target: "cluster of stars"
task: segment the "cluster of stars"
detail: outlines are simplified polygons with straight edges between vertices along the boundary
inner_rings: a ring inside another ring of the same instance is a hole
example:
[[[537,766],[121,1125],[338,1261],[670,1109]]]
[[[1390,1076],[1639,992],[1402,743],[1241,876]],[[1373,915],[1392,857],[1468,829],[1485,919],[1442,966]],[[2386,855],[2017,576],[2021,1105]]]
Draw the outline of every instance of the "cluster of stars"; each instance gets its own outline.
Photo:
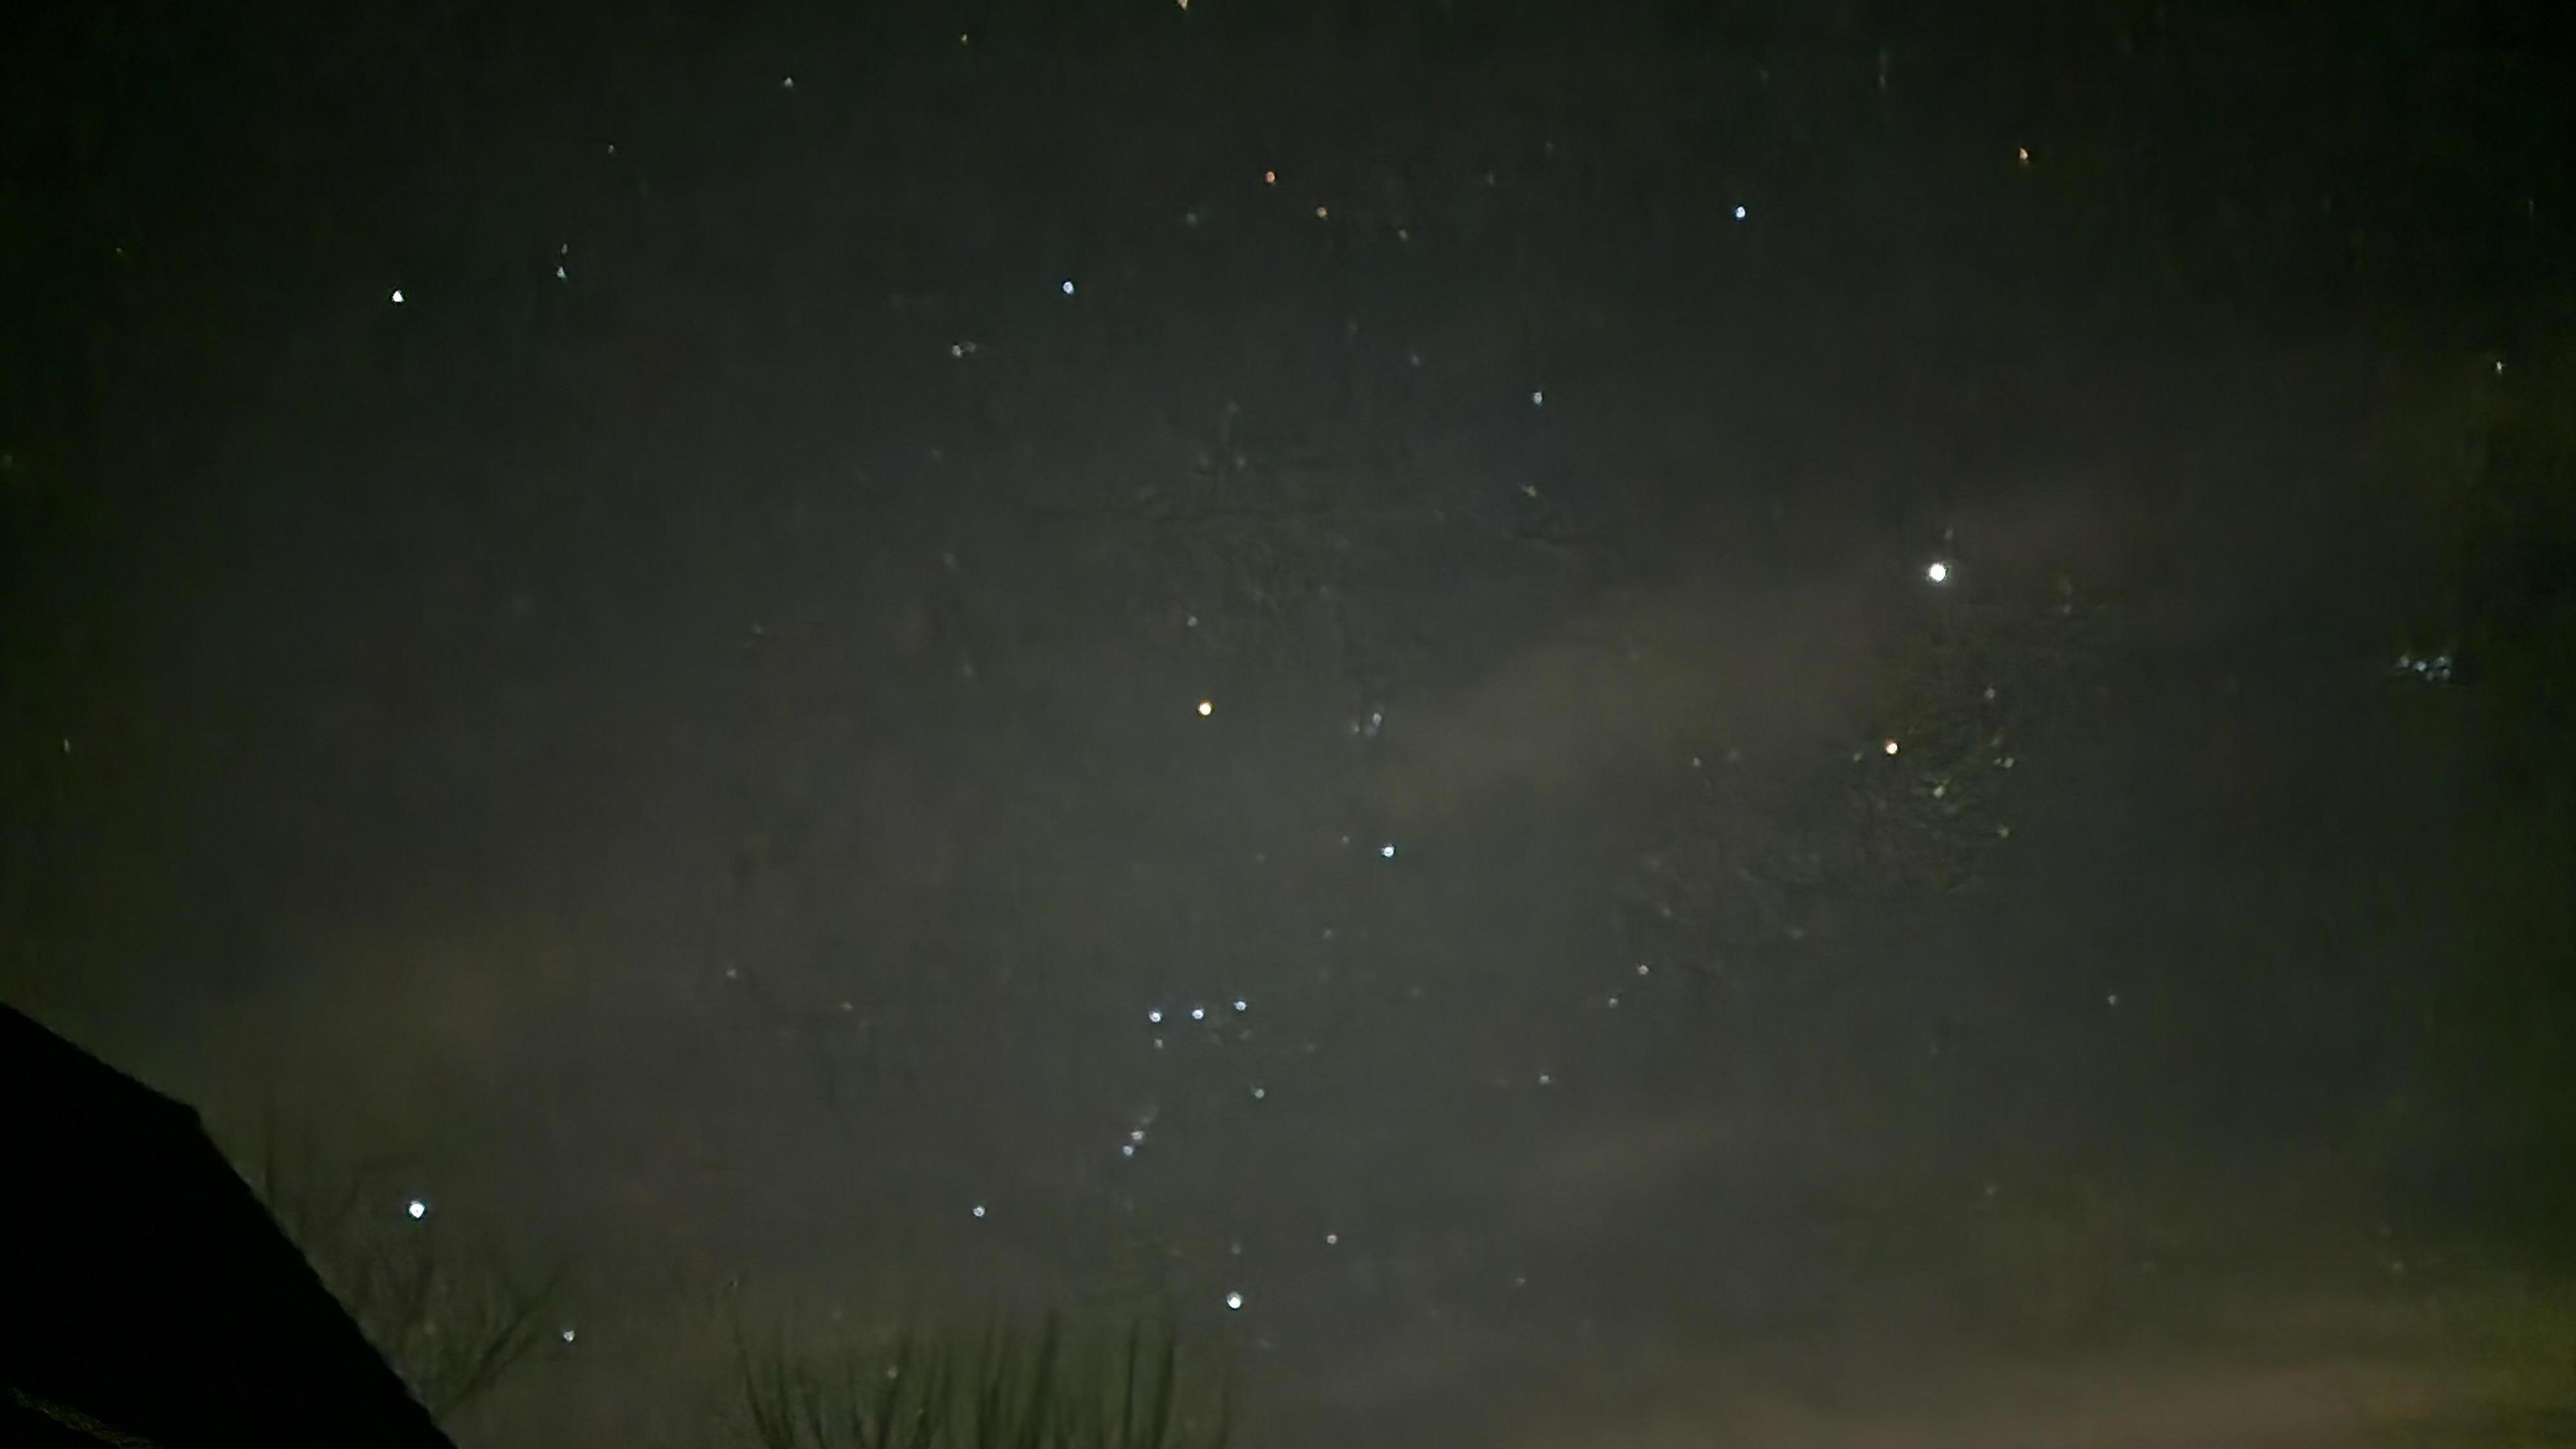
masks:
[[[2448,683],[2454,678],[2455,662],[2450,652],[2421,655],[2410,652],[2397,657],[2394,673],[2428,683]],[[1223,1009],[1197,1004],[1183,1008],[1154,1005],[1145,1012],[1150,1027],[1166,1027],[1175,1012],[1185,1014],[1189,1022],[1206,1026],[1214,1013],[1221,1022]],[[1136,1158],[1147,1141],[1151,1115],[1127,1129],[1118,1147],[1122,1158]],[[1945,587],[1953,583],[1953,561],[1935,558],[1922,565],[1921,578],[1934,587]],[[1383,712],[1371,711],[1364,726],[1353,722],[1352,734],[1374,740],[1384,720]],[[948,345],[950,358],[961,361],[979,355],[979,343],[962,338]],[[424,1221],[431,1209],[425,1199],[410,1198],[402,1205],[405,1216],[415,1222]],[[1222,1306],[1230,1313],[1244,1311],[1248,1295],[1238,1287],[1222,1293]],[[558,282],[568,282],[569,242],[560,244],[553,274]],[[1891,735],[1878,741],[1878,750],[1884,757],[1897,758],[1904,750],[1903,742]],[[1373,847],[1379,859],[1390,862],[1398,858],[1398,843],[1386,839]],[[1199,698],[1192,707],[1198,719],[1211,720],[1216,707],[1212,698]],[[2013,147],[2014,165],[2026,169],[2034,164],[2031,149],[2024,144]],[[1060,296],[1068,300],[1078,296],[1077,280],[1067,275],[1056,284]],[[1530,387],[1526,395],[1531,409],[1544,409],[1548,400],[1545,388]],[[1939,741],[1918,739],[1915,758],[1942,753]],[[405,289],[396,285],[386,293],[388,304],[401,308],[409,302]],[[1749,205],[1739,200],[1729,207],[1732,221],[1749,223]],[[1320,222],[1332,220],[1331,206],[1316,201],[1311,207],[1312,218]],[[1266,1101],[1267,1085],[1255,1082],[1244,1088],[1254,1102]],[[1259,173],[1264,187],[1280,187],[1280,173],[1273,167]],[[989,1218],[986,1203],[974,1202],[969,1209],[972,1218],[981,1222]],[[1888,59],[1883,51],[1879,58],[1879,85],[1883,91],[1887,85]],[[1606,1009],[1618,1010],[1623,994],[1614,991],[1601,998]],[[1553,1071],[1539,1071],[1534,1078],[1541,1088],[1557,1084]],[[1248,1000],[1237,996],[1227,1004],[1235,1015],[1248,1013]],[[795,92],[798,78],[788,74],[778,81],[780,91]],[[2010,755],[1996,755],[1993,762],[2001,769],[2012,770],[2016,759]],[[1632,969],[1638,978],[1650,977],[1652,965],[1639,961]],[[2118,1009],[2122,999],[2116,991],[2102,996],[2105,1006]],[[1326,1231],[1321,1238],[1326,1247],[1339,1247],[1340,1234]],[[1424,363],[1419,351],[1406,354],[1408,366],[1419,369]],[[1202,216],[1194,210],[1184,214],[1185,225],[1199,227]],[[573,1344],[576,1331],[567,1325],[559,1331],[562,1342]],[[1410,227],[1397,227],[1392,234],[1400,241],[1410,241]],[[1934,798],[1947,798],[1947,782],[1931,786]],[[962,47],[971,45],[972,34],[960,32],[956,42]],[[1022,283],[1032,288],[1043,283],[1043,273]],[[2493,371],[2501,377],[2506,364],[2499,359],[2492,362]],[[2009,825],[1996,825],[1997,837],[2009,837]],[[1184,13],[1190,8],[1189,0],[1174,0]],[[1194,629],[1200,621],[1194,613],[1186,621]],[[1523,489],[1529,497],[1537,497],[1535,485]],[[1996,691],[1988,686],[1984,697],[1992,702]],[[724,972],[731,979],[739,973],[729,965]],[[1324,939],[1333,939],[1334,930],[1325,927]],[[1493,174],[1486,173],[1486,185],[1496,184]],[[1153,1044],[1160,1049],[1164,1039],[1157,1034]],[[63,740],[62,749],[69,754],[71,741]],[[1726,757],[1731,762],[1739,757],[1731,749]],[[618,151],[613,143],[607,149],[612,158]],[[1282,202],[1292,214],[1299,207]],[[1577,412],[1585,406],[1578,395]],[[1701,764],[1695,756],[1691,763],[1695,769]],[[1652,1001],[1650,995],[1640,997],[1640,1002]],[[1515,1287],[1526,1280],[1514,1277]],[[1169,710],[1168,701],[1157,708]],[[1121,290],[1114,286],[1110,298]]]
[[[1145,1013],[1148,1025],[1160,1030],[1182,1015],[1191,1023],[1206,1026],[1221,1009],[1195,1003],[1185,1007],[1150,1006]],[[1135,1159],[1147,1143],[1153,1114],[1149,1109],[1127,1128],[1117,1146],[1122,1158]],[[2423,678],[2448,678],[2450,663],[2447,654],[2434,660],[2400,657],[2399,670]],[[1935,587],[1952,582],[1952,562],[1936,558],[1923,565],[1921,578]],[[1385,719],[1382,711],[1370,711],[1364,725],[1354,720],[1349,731],[1356,737],[1375,739]],[[960,362],[974,357],[982,350],[976,341],[962,338],[948,345],[949,358]],[[1230,1313],[1243,1311],[1248,1300],[1244,1289],[1234,1287],[1221,1294],[1222,1306]],[[568,281],[569,243],[559,246],[555,274],[558,281]],[[1070,300],[1078,295],[1077,279],[1065,275],[1055,284],[1060,297]],[[1379,859],[1390,862],[1398,857],[1398,843],[1385,839],[1373,847]],[[1213,698],[1199,698],[1191,707],[1201,720],[1212,719],[1216,709]],[[1526,394],[1531,409],[1543,409],[1549,400],[1545,388],[1531,387]],[[1735,223],[1749,223],[1750,205],[1738,200],[1728,209]],[[1900,754],[1902,743],[1891,735],[1879,742],[1880,751],[1890,758]],[[1256,1081],[1244,1088],[1252,1102],[1266,1101],[1268,1085]],[[429,1205],[415,1198],[405,1206],[413,1220],[425,1219]],[[1260,171],[1262,185],[1278,189],[1282,180],[1276,167]],[[1316,221],[1331,221],[1331,205],[1317,200],[1310,205]],[[1552,1069],[1535,1072],[1536,1084],[1545,1089],[1558,1081]],[[974,1221],[988,1220],[988,1205],[978,1200],[968,1210]],[[1624,997],[1616,990],[1599,999],[1607,1009],[1618,1010]],[[1234,1015],[1248,1013],[1248,1000],[1237,996],[1228,1003]],[[2016,164],[2027,167],[2032,161],[2028,147],[2015,147]],[[1329,1230],[1321,1236],[1326,1248],[1339,1247],[1341,1234]],[[791,93],[798,88],[795,76],[782,76],[778,88]],[[1636,978],[1650,977],[1653,967],[1641,961],[1632,967]],[[1195,209],[1184,214],[1184,224],[1196,228],[1203,219]],[[406,293],[398,287],[389,292],[391,304],[404,305]],[[1421,368],[1423,355],[1417,351],[1406,354],[1409,367]],[[1393,234],[1400,241],[1410,241],[1410,227],[1396,227]],[[560,1331],[564,1343],[574,1342],[574,1330],[568,1326]],[[959,33],[958,45],[971,45],[972,33]],[[1190,0],[1176,0],[1177,7],[1186,12]],[[2115,994],[2106,997],[2108,1005],[2120,1004]],[[1157,1034],[1153,1044],[1160,1049],[1165,1041]],[[1187,621],[1194,628],[1199,621],[1194,613]],[[1534,498],[1538,491],[1532,486],[1523,490]],[[1328,941],[1334,934],[1328,927],[1323,934]],[[1486,184],[1497,184],[1490,173]]]
[[[2393,672],[2400,676],[2431,684],[2448,684],[2454,679],[2455,663],[2452,655],[2447,651],[2419,655],[2410,651],[2399,655],[2395,663]]]

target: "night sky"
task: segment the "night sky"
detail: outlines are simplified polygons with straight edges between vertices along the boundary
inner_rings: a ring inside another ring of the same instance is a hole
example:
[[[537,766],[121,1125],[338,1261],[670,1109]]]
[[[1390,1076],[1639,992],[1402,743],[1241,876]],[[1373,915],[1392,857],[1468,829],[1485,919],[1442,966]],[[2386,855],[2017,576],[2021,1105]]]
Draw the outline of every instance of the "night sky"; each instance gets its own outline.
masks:
[[[740,1326],[804,1353],[899,1324],[1164,1321],[1235,1386],[1240,1442],[1270,1446],[2347,1444],[2412,1419],[2469,1437],[2576,1400],[2576,378],[2576,99],[2551,5],[1383,0],[681,6],[452,1],[406,7],[117,3],[6,22],[0,199],[0,997],[201,1112],[246,1163],[289,1136],[382,1222],[554,1282],[541,1348],[452,1424],[466,1446],[734,1444]]]

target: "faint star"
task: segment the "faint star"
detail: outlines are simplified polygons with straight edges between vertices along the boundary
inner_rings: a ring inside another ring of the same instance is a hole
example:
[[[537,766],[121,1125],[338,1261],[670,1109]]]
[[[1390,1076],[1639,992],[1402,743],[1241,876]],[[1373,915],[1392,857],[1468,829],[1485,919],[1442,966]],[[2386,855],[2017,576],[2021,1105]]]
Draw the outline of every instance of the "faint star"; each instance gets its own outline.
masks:
[[[984,1219],[987,1215],[987,1208],[981,1204],[974,1204],[971,1209],[971,1215],[977,1219]]]

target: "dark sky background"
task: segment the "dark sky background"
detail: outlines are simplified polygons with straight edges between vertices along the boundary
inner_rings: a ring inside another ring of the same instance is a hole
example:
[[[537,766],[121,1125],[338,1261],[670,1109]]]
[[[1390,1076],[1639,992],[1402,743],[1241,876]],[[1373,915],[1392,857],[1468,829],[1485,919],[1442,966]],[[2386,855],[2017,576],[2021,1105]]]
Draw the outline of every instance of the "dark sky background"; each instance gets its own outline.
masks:
[[[1060,1309],[1087,1323],[1164,1311],[1240,1375],[1251,1442],[1352,1445],[2338,1444],[2410,1412],[2466,1423],[2493,1390],[2444,1331],[2502,1296],[2563,1304],[2576,1190],[2568,675],[2576,618],[2566,34],[2545,5],[1267,3],[493,6],[395,7],[114,4],[11,22],[0,204],[0,996],[203,1112],[236,1152],[294,1121],[381,1204],[564,1272],[558,1340],[457,1428],[467,1445],[724,1443],[731,1319],[841,1327]]]

